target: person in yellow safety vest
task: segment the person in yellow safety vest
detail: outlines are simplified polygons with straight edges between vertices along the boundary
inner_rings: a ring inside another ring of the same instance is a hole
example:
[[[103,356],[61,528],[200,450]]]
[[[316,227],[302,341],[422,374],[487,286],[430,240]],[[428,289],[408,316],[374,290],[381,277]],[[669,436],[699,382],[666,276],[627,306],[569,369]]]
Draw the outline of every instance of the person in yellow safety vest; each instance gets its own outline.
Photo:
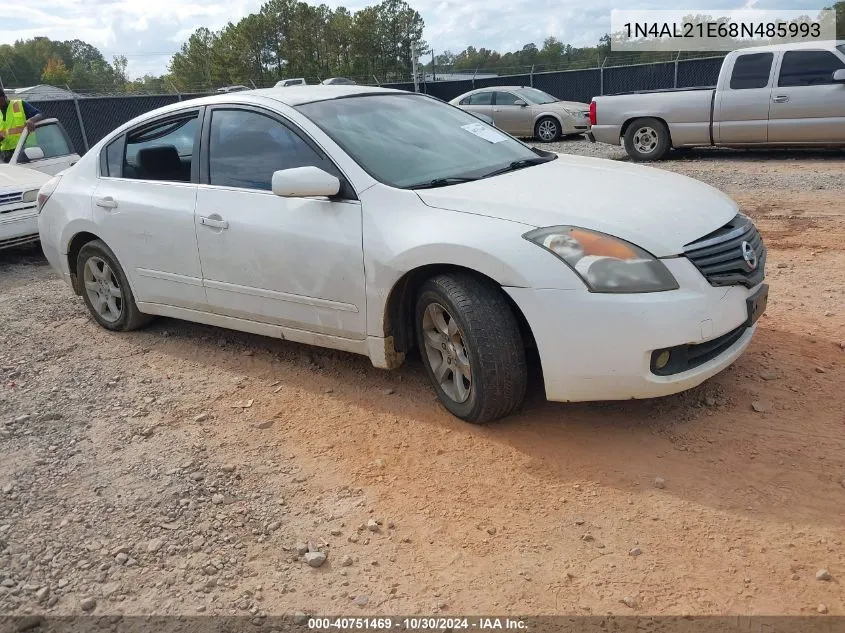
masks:
[[[35,128],[36,123],[43,118],[43,114],[36,108],[24,100],[9,100],[4,90],[0,88],[0,130],[0,159],[4,163],[8,163],[12,156],[22,133],[25,128],[32,132]]]

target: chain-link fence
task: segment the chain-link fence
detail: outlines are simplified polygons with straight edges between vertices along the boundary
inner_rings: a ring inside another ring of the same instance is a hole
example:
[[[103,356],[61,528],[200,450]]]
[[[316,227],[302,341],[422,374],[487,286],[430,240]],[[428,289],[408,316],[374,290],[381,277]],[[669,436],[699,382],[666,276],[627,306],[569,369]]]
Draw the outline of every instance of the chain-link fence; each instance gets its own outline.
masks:
[[[597,68],[538,72],[524,72],[501,76],[439,81],[423,81],[418,84],[420,91],[447,101],[475,88],[509,85],[532,86],[563,100],[588,102],[595,96],[637,91],[706,86],[715,86],[723,57],[713,57],[621,66],[603,65]],[[112,130],[135,117],[165,105],[213,93],[209,91],[186,94],[95,96],[78,94],[72,99],[32,101],[46,116],[60,119],[79,153],[85,152]],[[414,82],[384,84],[380,86],[409,91],[414,91]]]

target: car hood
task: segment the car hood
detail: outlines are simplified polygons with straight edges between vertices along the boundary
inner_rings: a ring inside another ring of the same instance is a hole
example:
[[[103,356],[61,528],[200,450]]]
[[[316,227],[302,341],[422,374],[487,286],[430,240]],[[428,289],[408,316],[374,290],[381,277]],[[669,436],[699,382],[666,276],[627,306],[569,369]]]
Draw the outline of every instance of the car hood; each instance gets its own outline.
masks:
[[[610,160],[560,154],[557,160],[477,181],[440,188],[415,191],[425,204],[432,207],[508,220],[535,228],[562,225],[572,225],[603,232],[631,242],[659,257],[679,255],[685,245],[714,231],[730,221],[739,211],[737,204],[722,192],[699,181],[657,168],[621,163]]]
[[[554,106],[563,107],[571,111],[588,112],[589,110],[589,105],[584,103],[568,101],[560,101],[547,105]]]
[[[52,177],[36,170],[16,166],[12,166],[4,164],[0,166],[0,189],[13,188],[19,190],[26,187],[33,188],[39,188],[48,181]]]

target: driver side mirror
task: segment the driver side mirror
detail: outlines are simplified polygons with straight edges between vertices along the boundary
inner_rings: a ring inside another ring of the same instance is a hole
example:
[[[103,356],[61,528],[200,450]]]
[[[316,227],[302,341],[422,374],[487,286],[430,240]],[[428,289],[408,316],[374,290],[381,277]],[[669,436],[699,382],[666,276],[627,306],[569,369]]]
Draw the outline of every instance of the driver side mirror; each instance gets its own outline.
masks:
[[[838,69],[833,74],[832,81],[835,83],[845,83],[845,69]]]
[[[24,149],[24,154],[29,161],[35,161],[44,159],[45,155],[41,147],[33,146],[35,147],[28,147]]]
[[[306,197],[331,197],[337,195],[340,190],[340,180],[315,166],[306,166],[276,171],[272,175],[272,191],[276,196],[293,198]]]
[[[514,101],[514,105],[522,107],[526,107],[527,105],[527,103],[525,101],[518,99]]]

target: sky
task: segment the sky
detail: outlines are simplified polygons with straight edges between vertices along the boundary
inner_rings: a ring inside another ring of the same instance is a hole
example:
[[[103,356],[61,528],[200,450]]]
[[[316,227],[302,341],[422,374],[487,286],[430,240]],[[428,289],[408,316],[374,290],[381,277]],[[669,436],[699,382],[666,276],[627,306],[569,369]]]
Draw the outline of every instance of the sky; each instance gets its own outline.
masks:
[[[259,9],[262,0],[40,0],[15,13],[23,17],[4,20],[6,25],[0,33],[0,44],[40,36],[61,40],[78,38],[98,47],[110,62],[115,55],[126,55],[129,77],[166,72],[170,57],[196,28],[203,26],[216,30]],[[409,4],[420,12],[425,22],[424,38],[438,55],[446,49],[456,53],[469,46],[484,47],[504,52],[521,48],[526,43],[533,42],[540,46],[546,37],[552,36],[575,46],[594,45],[610,28],[610,11],[618,8],[675,9],[683,6],[672,0],[652,0],[644,2],[622,3],[610,0],[409,0]],[[817,10],[825,6],[812,0],[720,0],[707,3],[690,3],[690,13],[706,10],[750,8],[761,9],[798,9]],[[345,6],[352,11],[377,2],[324,0],[330,7]]]

